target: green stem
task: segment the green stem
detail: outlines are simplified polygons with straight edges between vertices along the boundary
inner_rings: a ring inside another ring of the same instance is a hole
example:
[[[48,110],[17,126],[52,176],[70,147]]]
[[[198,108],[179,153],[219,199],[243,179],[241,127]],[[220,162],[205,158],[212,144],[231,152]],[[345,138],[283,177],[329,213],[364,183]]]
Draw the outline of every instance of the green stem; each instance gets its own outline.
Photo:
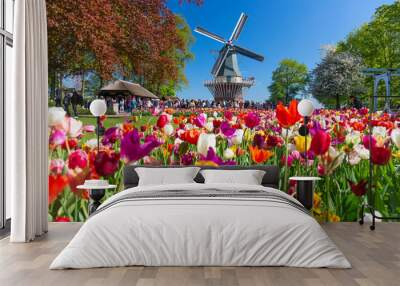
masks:
[[[289,131],[287,128],[286,132],[285,141],[285,165],[284,178],[283,187],[283,191],[287,192],[288,174],[288,135]]]

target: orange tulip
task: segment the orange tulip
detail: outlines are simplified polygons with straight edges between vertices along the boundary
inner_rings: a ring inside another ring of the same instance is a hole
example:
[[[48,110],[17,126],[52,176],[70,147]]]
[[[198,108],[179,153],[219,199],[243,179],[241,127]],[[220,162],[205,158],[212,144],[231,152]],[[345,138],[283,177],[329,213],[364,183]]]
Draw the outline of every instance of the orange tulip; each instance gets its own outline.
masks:
[[[280,125],[284,128],[288,128],[292,126],[300,120],[301,118],[300,114],[298,113],[297,106],[297,102],[296,100],[292,100],[288,108],[284,106],[281,102],[279,102],[276,108],[276,116]]]
[[[187,130],[183,133],[180,135],[180,139],[185,141],[191,144],[196,145],[199,138],[201,132],[199,130],[195,129],[190,129],[192,130]]]
[[[254,162],[258,164],[263,163],[269,160],[269,159],[273,154],[274,153],[270,151],[265,149],[262,149],[256,146],[249,146],[251,157]]]

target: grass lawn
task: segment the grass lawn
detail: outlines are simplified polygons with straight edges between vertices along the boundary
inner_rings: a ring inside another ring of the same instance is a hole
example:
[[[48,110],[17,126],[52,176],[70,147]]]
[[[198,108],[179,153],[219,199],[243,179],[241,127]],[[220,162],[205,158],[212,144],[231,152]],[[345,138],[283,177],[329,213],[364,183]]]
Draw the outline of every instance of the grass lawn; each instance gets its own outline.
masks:
[[[106,129],[121,124],[127,120],[131,120],[132,119],[131,115],[126,117],[107,117],[105,121],[104,120],[104,125]],[[134,124],[137,127],[148,124],[153,125],[156,123],[157,117],[153,116],[139,116]],[[84,116],[82,116],[77,118],[77,120],[82,121],[83,125],[92,125],[96,126],[96,118],[92,117]],[[82,137],[81,141],[85,142],[90,139],[95,138],[96,138],[96,134],[94,133],[87,133]]]

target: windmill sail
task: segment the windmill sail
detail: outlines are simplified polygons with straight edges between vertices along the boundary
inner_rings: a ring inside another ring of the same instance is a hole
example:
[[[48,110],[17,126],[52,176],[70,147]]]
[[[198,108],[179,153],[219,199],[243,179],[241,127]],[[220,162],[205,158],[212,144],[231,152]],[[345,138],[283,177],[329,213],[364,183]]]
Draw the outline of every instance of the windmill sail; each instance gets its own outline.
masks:
[[[253,52],[249,50],[236,45],[234,45],[234,48],[236,52],[245,56],[249,57],[258,61],[263,61],[264,59],[264,57],[263,56]]]
[[[225,63],[225,61],[230,51],[230,47],[227,45],[226,44],[222,50],[221,50],[216,62],[215,63],[212,70],[212,74],[215,76],[217,75]]]
[[[243,13],[242,12],[237,23],[230,38],[230,41],[236,40],[238,39],[248,17],[248,16]]]
[[[210,32],[205,29],[200,27],[196,27],[194,31],[205,36],[220,42],[225,44],[226,42],[226,40],[222,37],[214,33]]]

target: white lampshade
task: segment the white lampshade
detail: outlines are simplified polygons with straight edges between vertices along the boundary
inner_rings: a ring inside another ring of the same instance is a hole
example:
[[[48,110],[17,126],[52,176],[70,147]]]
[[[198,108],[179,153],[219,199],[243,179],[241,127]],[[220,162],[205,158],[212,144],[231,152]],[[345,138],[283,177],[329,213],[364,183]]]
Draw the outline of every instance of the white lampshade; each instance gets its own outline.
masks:
[[[105,114],[107,110],[107,106],[105,100],[100,99],[96,99],[92,101],[90,105],[90,111],[92,115],[97,117],[101,116]]]
[[[313,104],[311,100],[307,99],[304,99],[300,101],[297,108],[299,113],[299,114],[305,117],[309,117],[313,114],[314,110],[315,109]]]

